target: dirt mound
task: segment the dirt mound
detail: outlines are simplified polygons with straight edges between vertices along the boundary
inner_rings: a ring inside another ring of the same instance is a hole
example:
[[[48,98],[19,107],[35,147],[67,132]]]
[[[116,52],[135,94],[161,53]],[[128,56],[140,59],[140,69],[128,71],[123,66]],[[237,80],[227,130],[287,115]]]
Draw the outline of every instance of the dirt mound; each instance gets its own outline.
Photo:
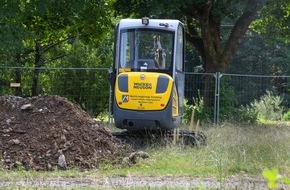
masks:
[[[1,96],[0,100],[0,157],[4,168],[10,169],[18,167],[22,167],[26,169],[45,170],[52,170],[60,165],[63,167],[76,167],[82,169],[89,169],[98,167],[99,162],[106,160],[115,163],[119,163],[125,155],[128,155],[131,150],[119,140],[113,137],[110,132],[104,127],[96,123],[89,115],[74,104],[59,96],[40,96],[28,98],[24,98],[12,96]]]

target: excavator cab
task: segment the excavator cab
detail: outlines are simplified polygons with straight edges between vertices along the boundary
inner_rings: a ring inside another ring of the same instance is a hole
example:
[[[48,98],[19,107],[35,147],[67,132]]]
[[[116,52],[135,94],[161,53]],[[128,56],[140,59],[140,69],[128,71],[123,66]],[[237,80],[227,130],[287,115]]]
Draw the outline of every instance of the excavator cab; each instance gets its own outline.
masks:
[[[164,131],[174,129],[181,123],[183,111],[184,87],[184,26],[179,20],[169,20],[141,18],[143,19],[122,19],[116,26],[115,30],[114,61],[112,71],[109,76],[112,88],[112,113],[114,117],[114,121],[117,128],[124,129],[128,131],[148,130],[153,131],[159,130]]]

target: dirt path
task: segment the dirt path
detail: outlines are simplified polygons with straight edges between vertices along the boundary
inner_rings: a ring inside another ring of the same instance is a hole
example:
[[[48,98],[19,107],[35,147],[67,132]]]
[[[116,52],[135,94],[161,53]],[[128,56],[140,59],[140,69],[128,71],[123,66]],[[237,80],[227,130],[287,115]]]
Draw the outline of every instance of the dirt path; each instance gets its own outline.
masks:
[[[54,188],[52,189],[63,188],[75,189],[88,188],[110,189],[125,188],[137,188],[144,187],[149,189],[152,188],[182,188],[186,189],[191,188],[214,189],[228,189],[251,190],[268,190],[266,183],[263,179],[256,179],[252,178],[235,176],[227,178],[220,182],[216,179],[211,178],[207,178],[179,177],[168,176],[154,177],[136,177],[128,176],[126,177],[105,177],[63,178],[48,178],[26,179],[22,179],[15,182],[8,181],[0,178],[0,187],[9,187],[13,186],[22,187],[45,188]],[[281,186],[280,189],[288,189],[284,186]]]

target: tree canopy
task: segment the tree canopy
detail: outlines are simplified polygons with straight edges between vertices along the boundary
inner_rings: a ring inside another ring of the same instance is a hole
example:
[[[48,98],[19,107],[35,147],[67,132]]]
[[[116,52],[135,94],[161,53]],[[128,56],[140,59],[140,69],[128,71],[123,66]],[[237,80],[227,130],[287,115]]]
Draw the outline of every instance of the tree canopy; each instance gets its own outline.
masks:
[[[267,0],[265,5],[263,7],[259,14],[259,18],[254,21],[251,26],[251,28],[259,34],[263,36],[267,37],[268,41],[272,41],[272,43],[276,41],[277,39],[286,43],[290,43],[290,29],[289,25],[290,21],[290,5],[289,0]]]
[[[99,83],[106,84],[106,76],[90,72],[51,71],[50,74],[55,75],[56,79],[50,79],[48,75],[41,73],[40,69],[44,67],[108,67],[112,63],[113,25],[114,20],[125,17],[131,17],[140,18],[144,16],[163,19],[180,19],[185,25],[189,51],[186,62],[191,72],[202,60],[202,71],[209,73],[231,71],[249,72],[253,69],[256,73],[277,73],[286,72],[289,58],[289,26],[290,6],[288,0],[186,0],[182,1],[176,0],[161,0],[157,1],[149,0],[67,0],[0,0],[0,66],[13,66],[13,72],[0,70],[0,87],[9,86],[10,81],[20,83],[24,81],[29,85],[22,86],[16,94],[28,96],[37,95],[45,91],[38,87],[38,83],[45,83],[46,91],[49,85],[63,84],[65,86],[78,86],[82,84],[93,86],[91,90],[78,89],[82,97],[77,97],[75,101],[94,112],[100,112],[93,108],[85,95],[98,93],[99,88],[94,84]],[[90,80],[60,81],[64,75],[73,78],[81,74],[90,78]],[[23,67],[33,68],[28,73],[24,74],[19,70]],[[264,39],[266,39],[275,46],[265,46]],[[65,93],[65,89],[58,88],[54,93]],[[265,36],[263,40],[254,36]],[[238,51],[238,47],[244,47],[242,51]],[[269,72],[264,72],[264,69],[269,69]],[[287,44],[281,45],[281,41]],[[210,84],[206,80],[204,84]]]
[[[110,7],[110,1],[101,0],[89,0],[85,1],[79,0],[20,0],[10,1],[6,0],[0,2],[1,11],[0,16],[0,30],[2,34],[0,38],[1,43],[0,48],[2,56],[10,57],[9,65],[18,66],[34,66],[36,69],[33,75],[32,95],[37,95],[38,91],[37,87],[38,81],[38,72],[37,68],[45,66],[51,62],[67,55],[66,52],[55,52],[51,53],[56,46],[60,46],[66,43],[72,43],[77,38],[82,40],[82,42],[96,45],[102,41],[107,33],[107,28],[111,26]],[[17,80],[20,80],[20,75]]]
[[[187,0],[183,1],[173,0],[161,0],[157,2],[150,0],[116,0],[115,9],[120,13],[126,16],[136,16],[140,17],[144,16],[163,18],[173,18],[181,20],[185,23],[187,30],[187,40],[194,46],[201,56],[205,72],[225,71],[228,67],[242,41],[243,37],[247,31],[249,26],[256,16],[258,10],[260,10],[262,1],[260,0],[245,0],[241,1],[237,0]],[[229,35],[225,38],[221,33],[222,28],[220,27],[226,22],[230,22],[233,26]]]
[[[99,65],[101,67],[109,67],[111,59],[107,57],[113,53],[109,51],[112,43],[110,32],[112,25],[112,9],[110,0],[12,0],[2,0],[0,3],[0,66],[12,66],[13,69],[0,70],[0,91],[4,93],[14,91],[14,89],[9,88],[9,83],[13,82],[21,84],[20,88],[15,88],[15,95],[24,96],[34,96],[40,94],[50,93],[62,95],[77,103],[91,113],[98,114],[104,109],[108,94],[104,91],[97,93],[102,88],[108,89],[108,84],[104,75],[99,73],[85,70],[78,72],[71,72],[68,70],[53,70],[45,71],[40,69],[47,67],[95,67]],[[87,95],[94,95],[93,98],[99,97],[99,99],[105,100],[93,104]],[[66,86],[70,86],[75,87],[73,95],[71,92]],[[69,80],[79,78],[81,75],[81,80]],[[89,90],[85,89],[88,85]],[[77,98],[74,94],[78,94]]]

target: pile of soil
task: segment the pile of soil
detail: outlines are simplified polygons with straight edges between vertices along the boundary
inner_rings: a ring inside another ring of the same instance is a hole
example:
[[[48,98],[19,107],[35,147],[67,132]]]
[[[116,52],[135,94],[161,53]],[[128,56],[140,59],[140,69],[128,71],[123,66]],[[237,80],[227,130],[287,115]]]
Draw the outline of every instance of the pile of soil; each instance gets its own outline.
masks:
[[[105,127],[100,125],[85,112],[76,105],[70,102],[66,99],[58,96],[40,96],[27,98],[23,98],[14,96],[0,96],[0,158],[5,169],[11,169],[21,167],[28,170],[31,169],[44,171],[48,170],[52,170],[58,167],[64,168],[69,167],[76,167],[82,169],[89,169],[96,168],[100,162],[106,161],[117,164],[122,162],[123,158],[133,151],[118,139],[112,136],[109,130]]]

